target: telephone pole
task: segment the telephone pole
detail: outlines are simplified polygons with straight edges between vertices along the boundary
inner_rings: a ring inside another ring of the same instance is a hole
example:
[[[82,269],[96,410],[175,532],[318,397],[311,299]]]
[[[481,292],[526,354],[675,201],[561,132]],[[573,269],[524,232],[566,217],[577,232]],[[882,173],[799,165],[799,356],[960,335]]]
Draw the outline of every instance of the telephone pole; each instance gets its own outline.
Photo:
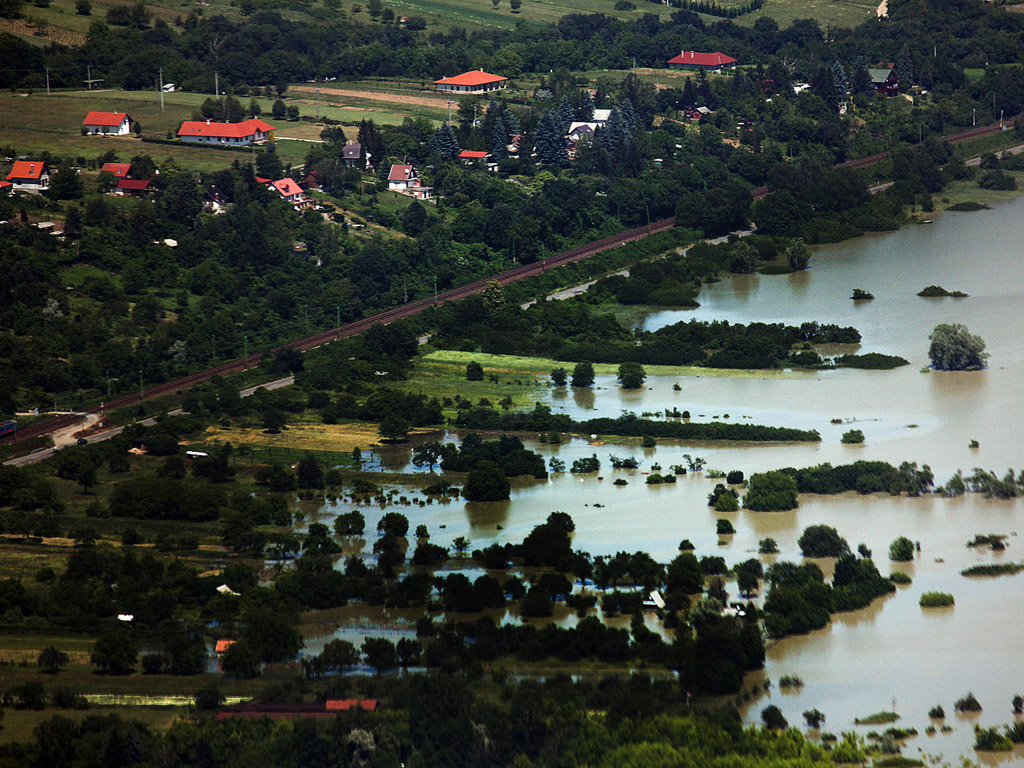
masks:
[[[320,87],[315,88],[316,100],[316,118],[318,122],[320,118],[319,101]]]
[[[162,74],[162,66],[159,70],[159,79],[160,101],[160,106],[162,112],[164,109],[164,94]]]
[[[48,66],[45,68],[46,72],[46,81],[47,95],[49,96],[51,92],[50,90],[50,86],[49,73],[50,69]]]
[[[215,96],[219,98],[219,73],[215,71]]]

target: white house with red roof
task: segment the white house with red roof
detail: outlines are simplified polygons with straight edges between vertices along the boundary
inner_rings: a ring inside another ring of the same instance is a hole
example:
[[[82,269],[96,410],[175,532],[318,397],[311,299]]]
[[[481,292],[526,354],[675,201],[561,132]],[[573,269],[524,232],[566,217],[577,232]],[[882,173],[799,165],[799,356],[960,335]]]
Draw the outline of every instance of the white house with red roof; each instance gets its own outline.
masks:
[[[388,189],[419,200],[428,199],[432,196],[432,188],[422,185],[414,166],[410,164],[396,164],[391,166],[388,178]]]
[[[12,184],[15,191],[41,191],[49,188],[50,175],[45,162],[39,161],[16,161],[5,179]]]
[[[82,124],[87,134],[96,134],[108,136],[118,136],[130,134],[132,119],[128,113],[95,111],[89,111]]]
[[[247,146],[253,144],[261,144],[269,139],[274,127],[257,118],[235,123],[225,123],[209,121],[184,121],[177,135],[183,143],[211,144],[225,146]]]
[[[487,73],[482,70],[470,71],[451,77],[444,77],[434,82],[437,91],[442,92],[462,94],[480,94],[505,88],[508,79],[504,77]]]
[[[99,172],[107,172],[112,174],[119,179],[127,179],[131,167],[131,163],[119,163],[109,162],[102,165]]]
[[[279,180],[268,183],[268,189],[279,194],[284,200],[292,205],[297,210],[301,210],[310,206],[314,203],[306,195],[303,189],[299,186],[297,182],[290,178],[284,178]]]
[[[148,192],[151,184],[151,180],[143,180],[122,179],[118,183],[114,194],[120,196],[131,195],[142,195]]]
[[[673,68],[696,70],[703,70],[711,72],[720,72],[725,68],[734,68],[738,60],[720,52],[708,53],[684,50],[679,54],[666,62]]]

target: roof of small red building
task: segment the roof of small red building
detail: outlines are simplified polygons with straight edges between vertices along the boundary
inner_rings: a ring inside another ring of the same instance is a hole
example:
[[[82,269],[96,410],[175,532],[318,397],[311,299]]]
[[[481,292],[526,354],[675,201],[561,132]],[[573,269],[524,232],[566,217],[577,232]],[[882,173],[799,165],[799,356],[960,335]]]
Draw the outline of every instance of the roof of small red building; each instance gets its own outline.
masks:
[[[469,71],[453,77],[444,77],[433,82],[436,84],[474,86],[484,85],[507,80],[506,77],[495,75],[479,70],[477,71]]]
[[[97,111],[90,111],[82,122],[83,125],[93,125],[117,127],[123,124],[126,119],[131,120],[130,116],[126,113]]]
[[[668,61],[669,64],[690,64],[700,66],[718,66],[736,63],[737,59],[719,52],[707,53],[692,51],[683,51]]]
[[[415,178],[412,164],[396,164],[391,166],[388,178],[388,181],[408,181]]]
[[[104,163],[100,170],[111,173],[119,178],[123,179],[127,177],[131,167],[131,163]]]
[[[289,178],[286,178],[271,182],[271,184],[281,195],[286,197],[297,194],[301,194],[303,190],[299,186],[295,181]]]
[[[16,161],[12,169],[7,176],[7,180],[16,179],[30,179],[39,180],[46,167],[45,162],[39,161]]]
[[[230,639],[221,639],[217,641],[215,647],[215,652],[219,654],[224,652],[232,645],[237,641]]]
[[[151,183],[150,180],[133,180],[123,179],[117,183],[117,189],[124,190],[132,190],[139,191],[147,189]]]
[[[325,707],[325,711],[346,711],[358,708],[367,711],[373,711],[377,709],[378,704],[378,700],[368,700],[345,699],[341,700],[326,700]]]
[[[460,152],[459,157],[465,159],[482,159],[487,156],[487,152],[483,151],[464,150]]]
[[[274,130],[274,127],[261,120],[254,118],[237,123],[224,123],[208,121],[184,121],[178,132],[178,136],[203,136],[221,138],[241,138],[250,136],[258,131],[267,132]]]
[[[8,181],[0,181],[0,189],[2,189],[13,186],[13,183]]]

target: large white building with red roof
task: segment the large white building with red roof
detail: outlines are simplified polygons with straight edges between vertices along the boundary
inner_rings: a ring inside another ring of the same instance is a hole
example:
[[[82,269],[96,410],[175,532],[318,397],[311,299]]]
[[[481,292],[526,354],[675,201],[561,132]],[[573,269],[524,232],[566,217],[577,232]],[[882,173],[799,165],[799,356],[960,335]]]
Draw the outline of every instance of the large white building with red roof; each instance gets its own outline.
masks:
[[[177,135],[180,140],[187,143],[210,144],[226,146],[247,146],[253,144],[262,144],[269,138],[274,127],[259,119],[255,118],[236,123],[226,123],[207,121],[184,121]]]
[[[15,191],[41,191],[49,188],[50,175],[45,162],[39,161],[16,161],[5,179],[12,184]]]
[[[720,52],[709,53],[683,50],[679,55],[667,61],[670,67],[675,68],[719,72],[724,68],[734,68],[738,60]]]
[[[117,136],[126,135],[130,133],[132,120],[129,114],[117,112],[90,111],[81,123],[87,134],[93,134]]]
[[[481,70],[467,72],[451,77],[444,77],[434,82],[437,92],[444,92],[470,95],[483,93],[506,88],[507,78],[487,73]]]

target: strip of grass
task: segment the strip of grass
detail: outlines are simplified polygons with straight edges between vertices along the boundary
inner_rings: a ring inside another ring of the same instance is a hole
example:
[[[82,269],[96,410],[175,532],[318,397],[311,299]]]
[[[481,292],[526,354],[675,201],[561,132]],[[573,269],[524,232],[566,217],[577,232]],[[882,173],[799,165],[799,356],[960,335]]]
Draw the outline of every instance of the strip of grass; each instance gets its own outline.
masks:
[[[862,725],[876,725],[892,723],[900,719],[900,715],[893,711],[880,711],[864,718],[855,718],[855,724]]]
[[[546,378],[554,368],[565,368],[571,372],[573,364],[546,358],[488,354],[450,350],[437,350],[423,355],[422,364],[445,365],[461,368],[464,374],[466,362],[477,361],[483,366],[485,373],[528,374]],[[695,366],[670,366],[644,365],[645,371],[651,376],[698,377],[772,378],[777,379],[799,379],[811,377],[814,373],[775,369],[765,370],[704,368]],[[617,374],[618,365],[598,363],[593,365],[596,374]]]
[[[1003,563],[999,564],[990,564],[974,566],[961,571],[961,575],[968,577],[981,576],[988,577],[1006,575],[1016,575],[1024,570],[1024,563]]]
[[[353,422],[341,424],[296,424],[277,434],[268,434],[259,429],[239,427],[209,427],[198,444],[213,444],[229,442],[234,446],[244,445],[268,449],[281,449],[281,461],[290,456],[299,456],[291,451],[350,454],[354,447],[365,448],[380,441],[377,425],[368,423]]]

